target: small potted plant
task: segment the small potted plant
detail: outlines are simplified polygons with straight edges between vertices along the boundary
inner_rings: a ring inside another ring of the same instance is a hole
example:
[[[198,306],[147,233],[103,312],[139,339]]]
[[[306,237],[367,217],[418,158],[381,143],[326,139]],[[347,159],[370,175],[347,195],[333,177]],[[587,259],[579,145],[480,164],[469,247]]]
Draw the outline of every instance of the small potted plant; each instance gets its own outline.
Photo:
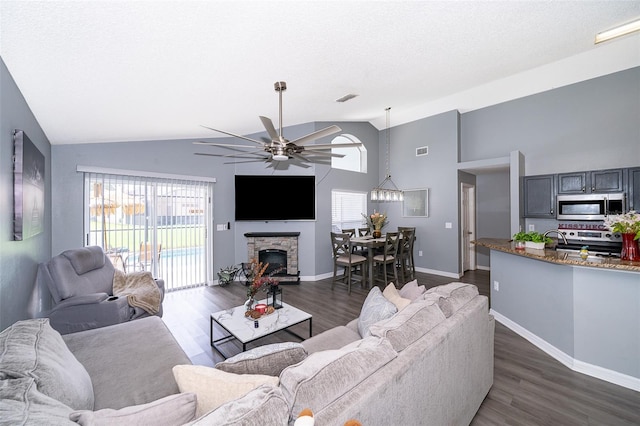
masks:
[[[241,268],[233,264],[233,266],[229,266],[221,268],[217,274],[219,279],[217,283],[221,286],[225,286],[234,280],[236,275]]]
[[[551,238],[547,237],[540,233],[533,231],[528,232],[519,232],[513,235],[513,239],[516,243],[516,249],[530,248],[539,249],[544,249],[545,244],[554,242]]]

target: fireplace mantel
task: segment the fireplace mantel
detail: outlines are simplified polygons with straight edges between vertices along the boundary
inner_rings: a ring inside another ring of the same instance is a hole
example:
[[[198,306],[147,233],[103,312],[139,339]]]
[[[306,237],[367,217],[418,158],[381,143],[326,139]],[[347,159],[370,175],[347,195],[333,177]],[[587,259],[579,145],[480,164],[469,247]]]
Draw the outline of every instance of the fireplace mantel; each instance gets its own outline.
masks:
[[[300,232],[250,232],[243,235],[246,237],[298,237],[300,234]]]

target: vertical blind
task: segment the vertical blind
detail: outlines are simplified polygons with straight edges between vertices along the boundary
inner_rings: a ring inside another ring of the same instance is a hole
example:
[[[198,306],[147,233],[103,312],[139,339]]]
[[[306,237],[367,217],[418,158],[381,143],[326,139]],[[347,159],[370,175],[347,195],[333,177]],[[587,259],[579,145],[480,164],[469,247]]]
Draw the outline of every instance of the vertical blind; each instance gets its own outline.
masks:
[[[346,191],[332,190],[332,228],[334,232],[339,232],[343,229],[348,228],[357,228],[362,226],[364,221],[362,214],[366,213],[367,193]]]
[[[85,172],[85,215],[86,245],[100,245],[116,267],[126,272],[137,271],[150,271],[154,277],[164,278],[166,290],[171,290],[201,285],[212,282],[212,235],[210,227],[212,223],[212,201],[213,183],[188,180],[144,177]]]

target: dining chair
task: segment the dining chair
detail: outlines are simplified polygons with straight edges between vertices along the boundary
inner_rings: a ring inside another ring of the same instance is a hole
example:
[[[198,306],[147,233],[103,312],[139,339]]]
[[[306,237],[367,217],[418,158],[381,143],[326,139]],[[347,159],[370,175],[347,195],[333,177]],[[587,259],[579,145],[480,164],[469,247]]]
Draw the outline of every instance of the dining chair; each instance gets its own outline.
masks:
[[[363,285],[366,279],[367,273],[367,258],[357,254],[353,253],[349,233],[339,233],[331,232],[331,241],[333,253],[334,266],[332,288],[333,290],[337,277],[337,273],[338,267],[343,267],[344,271],[342,281],[347,284],[348,292],[350,295],[352,281],[358,281]],[[360,270],[360,274],[356,274],[358,267]]]
[[[344,233],[349,234],[349,237],[352,238],[356,237],[356,229],[354,228],[345,228],[347,229],[342,229],[341,232]]]
[[[381,276],[377,275],[374,278],[375,281],[381,281],[386,285],[389,277],[387,269],[389,265],[391,266],[395,283],[398,283],[398,278],[396,264],[398,254],[399,240],[399,233],[395,232],[387,232],[385,238],[385,243],[383,249],[382,254],[378,254],[373,257],[372,262],[372,267],[380,267],[382,274]]]
[[[371,231],[369,227],[365,227],[361,228],[357,228],[359,237],[362,237],[371,235]]]
[[[415,227],[397,227],[400,235],[400,240],[398,254],[398,266],[401,272],[402,284],[415,279],[415,268],[414,257]]]

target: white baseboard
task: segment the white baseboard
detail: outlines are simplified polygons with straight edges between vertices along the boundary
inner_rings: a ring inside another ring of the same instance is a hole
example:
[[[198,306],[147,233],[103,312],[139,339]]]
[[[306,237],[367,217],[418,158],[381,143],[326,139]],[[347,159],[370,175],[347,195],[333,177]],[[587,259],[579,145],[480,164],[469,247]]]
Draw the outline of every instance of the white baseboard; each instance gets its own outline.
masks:
[[[416,271],[419,272],[436,275],[452,278],[458,279],[462,277],[462,275],[458,273],[454,273],[450,272],[442,271],[416,267]]]
[[[635,391],[640,391],[640,378],[633,377],[619,372],[588,363],[575,359],[506,317],[491,309],[490,312],[496,320],[530,342],[535,346],[567,367],[574,371],[594,377]]]
[[[480,270],[489,271],[490,271],[490,267],[488,266],[477,265],[476,268]]]

